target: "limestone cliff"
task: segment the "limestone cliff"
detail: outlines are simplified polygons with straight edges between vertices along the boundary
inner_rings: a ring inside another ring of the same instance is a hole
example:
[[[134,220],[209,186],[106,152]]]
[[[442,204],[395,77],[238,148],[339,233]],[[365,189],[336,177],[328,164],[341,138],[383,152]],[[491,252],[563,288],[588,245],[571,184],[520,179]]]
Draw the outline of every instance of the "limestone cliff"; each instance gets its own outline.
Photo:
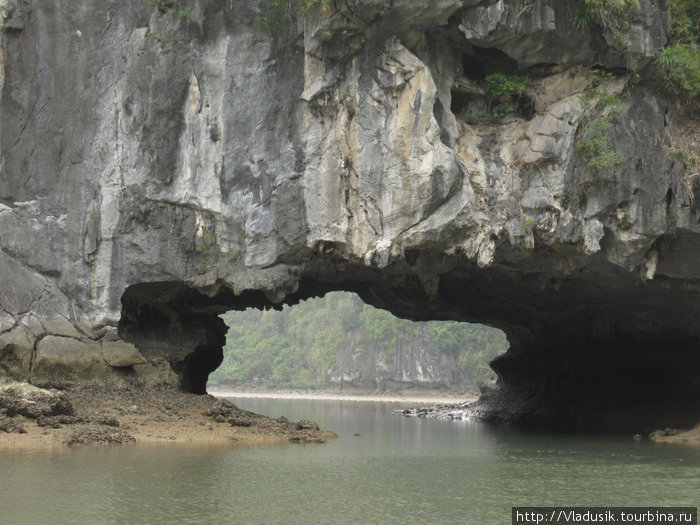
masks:
[[[204,391],[207,375],[220,363],[226,327],[216,315],[228,309],[272,306],[340,289],[358,292],[364,300],[407,318],[481,321],[506,331],[512,347],[493,364],[501,388],[483,404],[483,416],[537,424],[575,425],[588,414],[608,404],[645,417],[673,406],[667,417],[675,423],[697,413],[700,385],[699,265],[700,241],[694,178],[666,151],[689,136],[679,117],[645,87],[625,83],[625,66],[643,67],[665,41],[667,14],[665,0],[642,0],[625,34],[575,22],[578,0],[336,0],[326,12],[284,13],[271,32],[269,2],[236,0],[163,2],[136,0],[0,0],[0,373],[35,381],[85,375],[177,373],[185,389]],[[496,73],[529,77],[528,87],[517,100],[489,100],[485,78]],[[477,113],[503,101],[511,110],[495,119]],[[594,75],[590,66],[608,68],[613,75]],[[582,156],[589,138],[601,145]]]
[[[396,391],[418,388],[458,391],[475,390],[475,381],[459,366],[458,357],[442,351],[424,327],[420,327],[412,338],[406,339],[398,339],[390,355],[377,350],[376,345],[351,345],[337,355],[335,364],[328,372],[328,379],[331,386],[337,388],[354,388],[379,392]]]

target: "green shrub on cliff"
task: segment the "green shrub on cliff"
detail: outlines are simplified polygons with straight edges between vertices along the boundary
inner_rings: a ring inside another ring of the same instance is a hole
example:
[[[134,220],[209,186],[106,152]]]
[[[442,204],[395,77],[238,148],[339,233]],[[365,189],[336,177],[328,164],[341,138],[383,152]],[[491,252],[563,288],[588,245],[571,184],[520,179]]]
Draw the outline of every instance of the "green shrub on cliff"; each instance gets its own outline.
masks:
[[[527,82],[526,78],[513,75],[508,75],[501,72],[492,74],[485,76],[484,90],[487,96],[492,99],[498,99],[504,97],[519,97],[526,88]]]
[[[674,44],[663,49],[658,56],[657,61],[665,81],[664,85],[668,91],[682,100],[690,102],[700,97],[700,47],[696,44]]]
[[[618,170],[618,166],[624,162],[624,156],[612,147],[612,133],[614,122],[618,120],[621,114],[621,98],[611,89],[611,85],[615,80],[615,76],[611,73],[603,71],[594,71],[593,84],[581,97],[585,111],[584,119],[577,136],[575,145],[577,154],[584,159],[593,172],[598,175],[609,173],[615,176]]]
[[[517,108],[516,103],[526,89],[529,79],[525,77],[498,72],[486,76],[484,80],[484,90],[487,100],[487,111],[486,115],[489,120],[498,121],[504,118],[505,116],[516,112]]]
[[[658,84],[663,90],[685,103],[696,104],[700,101],[700,2],[696,0],[672,0],[670,5],[671,11],[671,31],[668,45],[659,52],[656,63],[661,80]]]
[[[614,33],[618,33],[629,29],[629,18],[631,11],[641,11],[639,0],[581,0],[579,11],[576,14],[576,21],[579,26],[584,26],[591,22],[599,25],[605,29]]]
[[[700,35],[700,2],[697,0],[671,0],[670,4],[671,14],[671,38],[672,42],[676,42],[697,43]]]
[[[587,163],[596,173],[600,173],[604,170],[612,170],[613,174],[616,173],[616,168],[625,160],[622,154],[612,149],[610,145],[610,135],[613,124],[610,120],[603,118],[599,119],[588,121],[582,127],[577,143],[577,152],[585,159]]]

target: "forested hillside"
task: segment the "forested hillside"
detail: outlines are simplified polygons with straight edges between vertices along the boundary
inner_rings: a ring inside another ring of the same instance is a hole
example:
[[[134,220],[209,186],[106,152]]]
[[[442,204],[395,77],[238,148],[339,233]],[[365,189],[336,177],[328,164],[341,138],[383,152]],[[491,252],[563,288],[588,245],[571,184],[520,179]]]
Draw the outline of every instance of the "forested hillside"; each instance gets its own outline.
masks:
[[[389,383],[399,387],[403,384],[419,384],[432,387],[462,388],[473,383],[475,377],[487,371],[489,360],[507,349],[507,340],[501,331],[480,325],[452,322],[413,322],[399,319],[387,312],[364,304],[356,295],[345,293],[331,293],[325,297],[306,301],[293,307],[286,307],[281,311],[248,310],[243,312],[230,312],[223,317],[229,327],[224,362],[209,378],[212,384],[255,385],[270,388],[332,387],[346,385],[371,388],[384,387]]]

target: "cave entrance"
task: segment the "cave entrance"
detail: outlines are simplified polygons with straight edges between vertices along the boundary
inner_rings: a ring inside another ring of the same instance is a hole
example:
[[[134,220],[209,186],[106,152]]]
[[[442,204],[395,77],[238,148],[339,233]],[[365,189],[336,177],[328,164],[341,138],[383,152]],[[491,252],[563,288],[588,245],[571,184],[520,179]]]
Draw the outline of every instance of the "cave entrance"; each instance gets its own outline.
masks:
[[[502,331],[482,325],[450,321],[434,321],[418,322],[397,318],[387,311],[367,305],[355,294],[344,292],[333,292],[278,310],[258,310],[232,311],[220,316],[229,327],[223,362],[210,376],[209,386],[220,389],[257,389],[274,390],[305,389],[350,389],[367,392],[394,392],[409,389],[436,390],[462,393],[475,390],[477,379],[490,371],[488,362],[507,350],[508,343]]]
[[[507,116],[531,120],[534,116],[534,102],[526,87],[530,79],[526,73],[519,70],[517,62],[500,50],[470,46],[460,53],[461,68],[455,77],[451,90],[451,100],[450,109],[457,119],[473,125],[485,123],[499,123]]]
[[[262,292],[246,292],[237,296],[227,287],[207,295],[177,281],[135,285],[128,288],[122,298],[123,307],[119,330],[121,338],[136,345],[143,356],[151,362],[166,359],[177,376],[181,387],[192,393],[206,393],[208,379],[218,387],[243,386],[258,386],[271,389],[356,387],[363,390],[388,391],[414,387],[458,391],[473,389],[479,376],[490,371],[488,363],[507,349],[507,338],[500,330],[482,325],[451,321],[412,321],[398,318],[385,310],[372,307],[355,294],[347,292],[323,292],[287,297],[291,306],[274,305]]]
[[[350,377],[349,368],[334,362],[328,334],[319,329],[329,327],[343,335],[354,330],[374,336],[374,346],[383,345],[387,354],[406,356],[395,344],[406,330],[394,327],[395,338],[376,335],[382,322],[371,323],[360,331],[355,325],[368,304],[381,309],[388,325],[396,321],[386,311],[414,321],[460,321],[438,334],[449,339],[463,322],[487,324],[503,330],[509,343],[507,352],[488,362],[498,380],[480,398],[477,416],[488,421],[505,421],[523,426],[569,429],[635,428],[687,425],[698,411],[700,357],[697,330],[697,291],[691,290],[681,297],[665,288],[662,279],[644,283],[609,265],[604,266],[612,277],[601,278],[594,272],[579,272],[565,276],[517,272],[501,261],[481,270],[460,262],[459,258],[440,259],[407,250],[406,261],[419,275],[374,271],[364,266],[344,266],[339,272],[301,276],[297,289],[284,297],[290,319],[303,316],[309,298],[322,297],[331,302],[322,314],[311,315],[291,332],[292,322],[285,324],[286,340],[270,329],[256,329],[259,340],[244,341],[254,335],[238,332],[244,323],[233,323],[227,344],[241,344],[252,356],[263,356],[269,345],[280,351],[252,373],[245,372],[247,365],[224,352],[229,328],[220,316],[230,311],[261,310],[249,325],[286,322],[285,318],[275,318],[270,309],[286,311],[275,294],[256,290],[236,294],[225,285],[198,290],[181,282],[145,283],[131,286],[123,293],[119,338],[135,345],[147,361],[166,360],[187,392],[205,393],[209,375],[224,366],[213,378],[220,382],[225,371],[234,374],[233,379],[269,380],[279,387],[292,388],[309,381],[332,383],[332,377]],[[356,316],[345,316],[334,292],[341,290],[357,293]],[[287,353],[294,344],[312,355],[301,359]],[[376,389],[391,388],[391,382],[374,381]],[[424,275],[440,269],[439,278]],[[674,242],[683,242],[683,235],[677,234]],[[351,340],[353,350],[363,347]],[[389,358],[392,367],[401,360]]]

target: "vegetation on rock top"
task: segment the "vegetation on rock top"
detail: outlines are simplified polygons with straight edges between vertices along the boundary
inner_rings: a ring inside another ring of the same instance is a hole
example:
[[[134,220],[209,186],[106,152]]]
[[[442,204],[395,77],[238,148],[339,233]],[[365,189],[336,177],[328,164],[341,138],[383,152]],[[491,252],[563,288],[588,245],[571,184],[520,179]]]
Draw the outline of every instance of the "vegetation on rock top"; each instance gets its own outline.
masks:
[[[662,81],[657,84],[666,92],[686,104],[691,104],[696,110],[700,104],[700,2],[696,0],[671,0],[671,31],[668,45],[659,52],[656,62]]]
[[[579,26],[584,26],[591,22],[595,23],[612,32],[617,33],[629,29],[629,16],[632,11],[641,11],[641,6],[638,0],[582,0],[580,8],[576,15],[576,21]]]

